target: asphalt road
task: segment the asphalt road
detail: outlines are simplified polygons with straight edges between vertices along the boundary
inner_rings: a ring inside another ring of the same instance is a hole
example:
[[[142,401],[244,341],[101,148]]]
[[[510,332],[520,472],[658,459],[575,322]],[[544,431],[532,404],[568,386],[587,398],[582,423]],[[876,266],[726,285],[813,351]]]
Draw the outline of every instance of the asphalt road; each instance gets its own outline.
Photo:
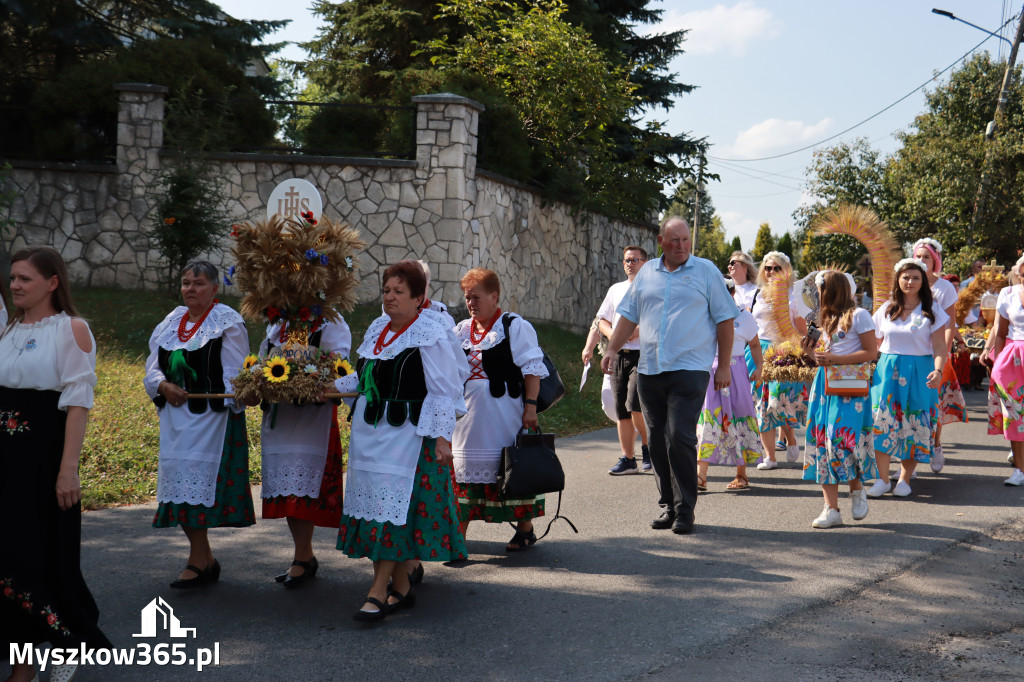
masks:
[[[372,578],[369,561],[349,559],[334,549],[334,534],[321,528],[315,536],[321,575],[302,589],[286,591],[270,579],[289,564],[291,541],[283,521],[262,522],[250,529],[212,531],[213,548],[224,568],[219,585],[185,594],[166,587],[184,564],[188,546],[181,531],[150,528],[154,504],[88,513],[83,526],[83,568],[102,611],[101,625],[117,646],[184,642],[190,658],[197,648],[219,647],[219,664],[200,673],[185,666],[88,666],[76,680],[266,680],[461,679],[472,680],[881,679],[1019,679],[1024,657],[1024,574],[1024,489],[1006,487],[1005,441],[985,435],[984,394],[968,393],[971,424],[948,427],[944,435],[947,464],[941,475],[922,471],[910,498],[871,500],[868,518],[854,523],[845,493],[840,497],[845,526],[819,531],[809,526],[823,505],[819,486],[800,481],[798,465],[751,474],[752,489],[734,494],[723,490],[733,472],[712,467],[708,492],[699,498],[696,533],[687,537],[650,529],[648,522],[658,514],[653,476],[610,477],[606,471],[618,456],[613,429],[557,441],[569,485],[561,509],[581,530],[577,536],[560,520],[547,538],[526,553],[506,554],[502,548],[513,532],[506,526],[470,524],[470,560],[453,566],[429,564],[416,607],[370,627],[351,620]],[[158,595],[171,605],[182,626],[198,629],[195,639],[141,639],[140,611]]]

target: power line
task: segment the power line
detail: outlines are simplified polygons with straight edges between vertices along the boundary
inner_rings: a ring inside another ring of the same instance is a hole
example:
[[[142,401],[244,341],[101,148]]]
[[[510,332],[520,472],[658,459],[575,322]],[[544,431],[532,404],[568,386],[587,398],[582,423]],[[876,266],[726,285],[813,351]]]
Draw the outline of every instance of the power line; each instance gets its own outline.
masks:
[[[840,137],[870,121],[894,107],[926,87],[931,82],[951,69],[968,57],[986,42],[994,37],[990,35],[976,45],[955,61],[913,90],[886,107],[848,128],[829,137],[812,144],[787,152],[770,156],[748,159],[734,159],[708,156],[708,160],[742,163],[756,162],[777,159],[808,150]],[[1017,17],[1014,16],[1000,27],[1000,31]]]
[[[712,198],[726,198],[749,199],[764,198],[791,194],[794,192],[801,192],[804,190],[796,189],[790,189],[788,190],[784,190],[780,192],[756,195],[734,195],[715,193]]]

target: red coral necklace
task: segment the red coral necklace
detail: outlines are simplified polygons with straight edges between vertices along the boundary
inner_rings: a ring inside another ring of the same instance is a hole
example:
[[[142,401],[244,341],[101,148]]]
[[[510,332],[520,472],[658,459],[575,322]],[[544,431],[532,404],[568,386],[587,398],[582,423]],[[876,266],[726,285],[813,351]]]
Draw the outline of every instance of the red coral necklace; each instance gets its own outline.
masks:
[[[392,330],[390,321],[382,330],[374,346],[374,355],[379,355],[383,349],[389,346],[413,324],[419,316],[418,310],[417,313],[408,323],[395,333],[390,340],[385,341],[388,332]]]
[[[184,343],[188,341],[194,336],[216,304],[219,303],[219,299],[214,299],[212,304],[203,314],[189,331],[187,327],[188,323],[189,312],[186,310],[178,326],[177,334],[180,341]]]
[[[487,327],[477,335],[476,328],[477,321],[473,319],[470,329],[470,336],[471,344],[475,346],[481,343],[492,328],[495,323],[500,317],[502,313],[502,309],[498,308]]]

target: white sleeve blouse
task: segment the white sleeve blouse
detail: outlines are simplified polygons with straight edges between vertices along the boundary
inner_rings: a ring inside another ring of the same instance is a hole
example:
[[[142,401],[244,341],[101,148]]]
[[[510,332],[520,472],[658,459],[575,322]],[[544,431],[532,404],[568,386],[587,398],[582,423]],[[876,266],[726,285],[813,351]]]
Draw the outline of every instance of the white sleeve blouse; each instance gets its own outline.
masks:
[[[732,356],[743,355],[746,344],[758,334],[758,329],[757,324],[750,312],[745,309],[741,308],[737,317],[733,319],[734,331],[734,337],[732,351]]]
[[[91,351],[82,351],[75,339],[71,317],[62,312],[32,324],[15,323],[0,339],[0,385],[11,388],[60,391],[58,407],[65,412],[70,405],[91,409],[94,401],[94,388],[96,384],[96,342],[89,329]]]
[[[837,355],[848,355],[864,349],[859,335],[868,332],[873,332],[877,329],[875,323],[870,313],[866,309],[858,308],[854,312],[849,331],[838,330],[831,336],[830,343],[831,352]]]
[[[1024,305],[1022,305],[1021,296],[1024,289],[1020,284],[1005,288],[1000,292],[996,308],[998,314],[1009,321],[1009,326],[1007,338],[1014,341],[1024,341]]]
[[[876,337],[881,339],[880,353],[916,356],[933,356],[932,340],[931,336],[934,331],[944,329],[949,319],[945,312],[937,307],[933,307],[934,323],[924,316],[920,303],[905,320],[889,319],[886,313],[892,302],[886,301],[873,316],[876,329]]]

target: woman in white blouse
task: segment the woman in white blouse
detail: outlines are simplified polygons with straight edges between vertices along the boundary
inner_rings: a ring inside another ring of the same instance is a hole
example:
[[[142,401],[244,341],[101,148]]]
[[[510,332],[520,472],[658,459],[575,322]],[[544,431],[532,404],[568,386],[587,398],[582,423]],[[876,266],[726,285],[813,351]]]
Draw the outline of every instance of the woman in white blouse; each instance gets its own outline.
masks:
[[[734,251],[730,256],[727,268],[729,277],[735,282],[735,293],[734,298],[738,306],[742,309],[750,310],[754,294],[758,288],[756,281],[759,274],[751,256],[741,251]]]
[[[903,498],[911,493],[910,482],[918,462],[928,462],[932,454],[934,430],[938,421],[938,389],[942,382],[942,372],[946,362],[945,334],[948,318],[943,310],[933,306],[930,288],[926,285],[927,267],[922,261],[907,258],[897,263],[895,280],[891,297],[873,316],[881,353],[872,380],[871,392],[875,454],[879,477],[867,493],[868,497],[877,498],[890,491],[889,462],[894,457],[901,461],[901,469],[893,494]]]
[[[464,538],[459,532],[458,508],[452,484],[451,443],[456,417],[466,412],[461,390],[468,374],[466,358],[457,351],[453,333],[439,314],[420,309],[425,293],[425,277],[417,261],[404,260],[388,267],[382,275],[382,297],[385,314],[371,323],[357,351],[358,396],[352,405],[346,500],[336,547],[351,557],[365,557],[373,560],[374,578],[361,608],[354,613],[355,620],[376,622],[395,610],[413,606],[415,595],[411,592],[410,573],[415,569],[410,560],[447,562],[467,557]]]
[[[942,384],[938,391],[939,409],[939,421],[935,430],[935,442],[930,463],[931,470],[937,473],[941,471],[944,465],[944,457],[941,442],[942,426],[947,423],[967,421],[966,405],[956,373],[950,358],[952,346],[954,340],[964,346],[964,341],[955,323],[955,307],[958,297],[957,291],[953,284],[939,276],[942,266],[942,245],[933,239],[926,238],[917,241],[912,249],[913,257],[923,262],[928,270],[927,277],[932,296],[934,309],[943,311],[948,319],[945,340],[947,359],[943,373]]]
[[[146,363],[145,388],[157,408],[160,421],[160,449],[157,490],[158,507],[152,526],[160,528],[181,526],[190,543],[189,562],[170,586],[178,589],[199,587],[219,580],[220,568],[209,544],[208,529],[218,527],[246,527],[255,523],[248,468],[248,447],[243,406],[224,398],[189,398],[189,394],[231,394],[231,380],[237,375],[248,352],[248,336],[240,314],[215,299],[219,281],[216,267],[204,260],[187,265],[181,274],[181,292],[185,305],[177,307],[156,327],[149,341],[150,353]]]
[[[0,639],[4,644],[29,642],[63,648],[108,648],[112,645],[98,628],[99,612],[80,571],[81,487],[78,470],[95,384],[95,343],[87,323],[78,317],[70,298],[66,266],[57,252],[47,247],[32,247],[13,254],[11,268],[12,320],[0,332],[0,514],[5,519],[0,525]],[[35,674],[32,664],[13,663],[10,680],[32,680]],[[50,679],[69,679],[77,666],[59,666],[50,673]]]
[[[983,362],[992,365],[988,404],[989,434],[1002,434],[1010,443],[1013,459],[1014,473],[1003,483],[1013,486],[1024,486],[1024,286],[1017,284],[1001,290],[997,304],[997,323],[993,333],[992,347],[983,354]],[[1019,278],[1024,272],[1024,256],[1013,266],[1012,273]]]

